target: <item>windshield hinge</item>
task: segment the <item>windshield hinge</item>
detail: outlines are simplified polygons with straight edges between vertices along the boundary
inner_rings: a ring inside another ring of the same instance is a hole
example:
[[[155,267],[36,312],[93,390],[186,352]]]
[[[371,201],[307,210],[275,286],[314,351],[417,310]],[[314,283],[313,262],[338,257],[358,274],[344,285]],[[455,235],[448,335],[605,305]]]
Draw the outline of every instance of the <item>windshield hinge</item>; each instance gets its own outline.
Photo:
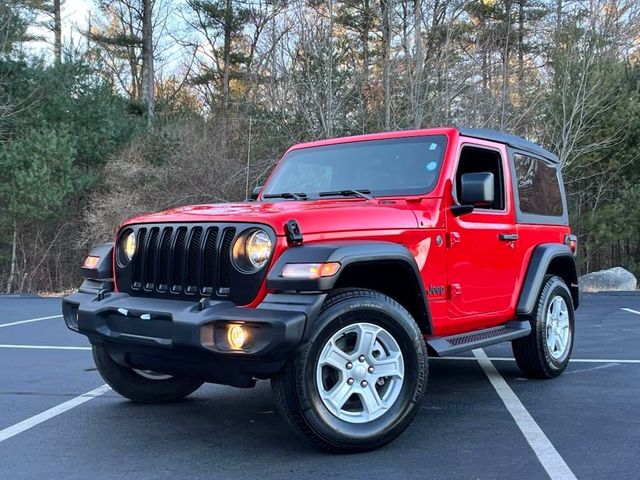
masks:
[[[302,244],[303,240],[303,235],[298,224],[296,220],[292,219],[287,221],[285,225],[285,230],[288,243],[293,245],[297,245]]]

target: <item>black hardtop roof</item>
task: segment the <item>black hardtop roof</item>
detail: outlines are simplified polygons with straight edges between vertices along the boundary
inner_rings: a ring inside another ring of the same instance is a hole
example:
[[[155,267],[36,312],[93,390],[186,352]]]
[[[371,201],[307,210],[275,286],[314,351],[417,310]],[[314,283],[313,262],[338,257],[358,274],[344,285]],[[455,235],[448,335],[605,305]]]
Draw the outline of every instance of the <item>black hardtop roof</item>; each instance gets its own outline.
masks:
[[[558,157],[554,154],[534,143],[526,140],[518,136],[488,129],[464,128],[459,128],[460,135],[496,142],[503,143],[512,147],[513,148],[538,155],[555,163],[559,162]]]

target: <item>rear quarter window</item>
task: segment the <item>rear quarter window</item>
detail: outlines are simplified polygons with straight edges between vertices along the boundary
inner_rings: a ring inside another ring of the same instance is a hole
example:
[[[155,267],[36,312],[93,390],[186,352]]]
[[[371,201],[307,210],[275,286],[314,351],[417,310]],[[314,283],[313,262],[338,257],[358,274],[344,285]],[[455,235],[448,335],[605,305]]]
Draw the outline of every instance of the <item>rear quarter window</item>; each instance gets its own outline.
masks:
[[[528,214],[559,217],[564,215],[563,202],[557,169],[545,161],[515,153],[514,159],[516,178],[516,184],[518,192],[519,208],[522,213]]]

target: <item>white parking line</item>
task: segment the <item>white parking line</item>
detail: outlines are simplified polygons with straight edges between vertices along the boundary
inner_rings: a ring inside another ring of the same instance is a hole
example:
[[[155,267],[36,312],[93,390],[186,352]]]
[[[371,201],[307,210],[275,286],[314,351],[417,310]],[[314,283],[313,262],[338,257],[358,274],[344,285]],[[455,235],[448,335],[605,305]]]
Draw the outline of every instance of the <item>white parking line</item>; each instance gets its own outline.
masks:
[[[610,363],[631,364],[640,364],[640,360],[632,359],[571,359],[569,363]]]
[[[590,372],[596,370],[604,369],[612,367],[619,366],[620,364],[616,362],[617,363],[609,363],[593,367],[581,368],[565,372],[564,371],[564,375],[569,375],[579,373]]]
[[[625,308],[621,308],[621,310],[631,313],[637,314],[640,315],[640,311],[634,310],[635,309]]]
[[[526,439],[549,476],[553,480],[575,480],[576,477],[550,441],[500,374],[482,349],[475,349],[473,352],[478,362]]]
[[[25,320],[13,322],[12,323],[0,324],[0,328],[5,327],[16,325],[30,323],[45,320],[57,318],[61,318],[63,316],[61,315],[55,315],[53,316],[43,317]]]
[[[610,363],[633,364],[640,364],[640,359],[570,359],[570,363]],[[430,360],[449,360],[474,361],[478,360],[474,357],[430,357],[429,361]],[[515,359],[511,357],[488,357],[489,360],[494,361],[504,361],[515,362]]]
[[[10,438],[36,426],[48,420],[103,394],[111,390],[109,386],[105,384],[93,390],[65,402],[49,409],[43,412],[11,426],[0,431],[0,443]]]
[[[53,350],[91,350],[91,347],[69,346],[60,346],[38,345],[20,345],[0,344],[0,348],[11,349],[30,349]]]

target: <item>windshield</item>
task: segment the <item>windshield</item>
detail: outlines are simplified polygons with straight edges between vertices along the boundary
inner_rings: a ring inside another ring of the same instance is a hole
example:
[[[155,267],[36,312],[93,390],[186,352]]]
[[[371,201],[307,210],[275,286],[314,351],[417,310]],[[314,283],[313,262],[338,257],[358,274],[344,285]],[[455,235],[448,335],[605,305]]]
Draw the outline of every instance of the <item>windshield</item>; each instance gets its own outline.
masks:
[[[440,171],[446,145],[446,136],[441,135],[365,141],[305,148],[291,151],[283,158],[263,192],[263,196],[274,195],[285,193],[305,194],[309,197],[316,196],[323,192],[334,192],[338,195],[348,190],[366,191],[374,196],[382,196],[424,194],[429,192],[435,187]],[[300,198],[296,195],[284,198]]]

